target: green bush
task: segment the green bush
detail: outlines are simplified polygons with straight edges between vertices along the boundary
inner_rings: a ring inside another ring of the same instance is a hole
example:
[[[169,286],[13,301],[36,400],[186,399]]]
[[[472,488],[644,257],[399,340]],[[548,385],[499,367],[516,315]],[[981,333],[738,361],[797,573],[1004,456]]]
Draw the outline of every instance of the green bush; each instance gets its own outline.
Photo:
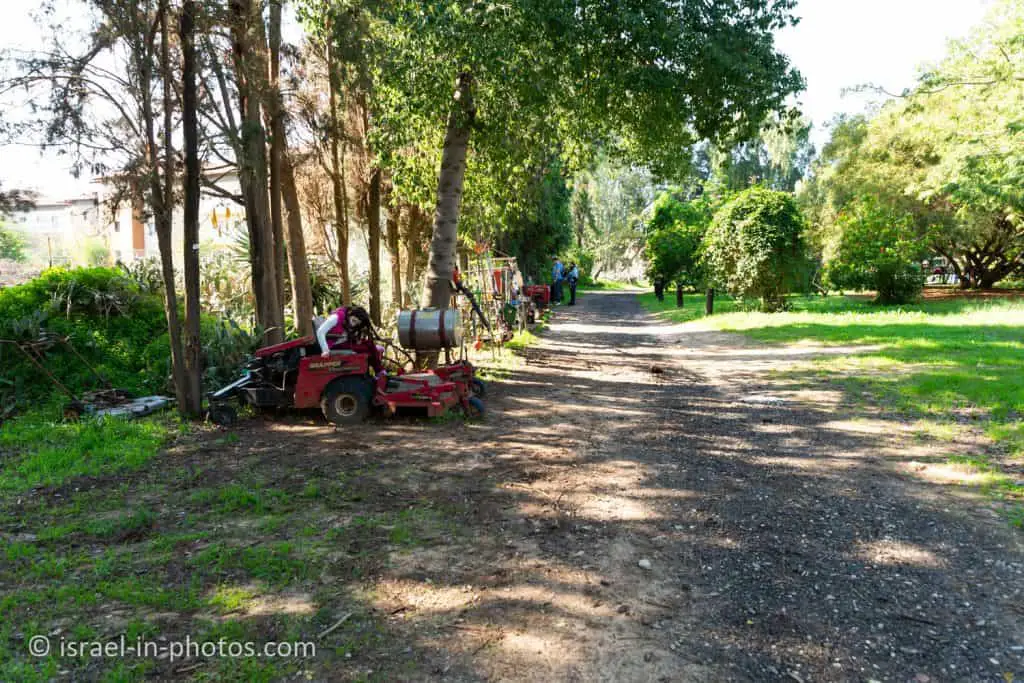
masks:
[[[755,186],[739,194],[716,213],[704,240],[705,264],[713,281],[726,288],[734,297],[759,299],[761,310],[774,311],[785,308],[785,293],[805,289],[810,267],[804,240],[805,223],[791,194]]]
[[[24,262],[27,257],[25,249],[26,247],[26,241],[23,235],[19,232],[0,225],[0,259],[6,259],[18,262]]]
[[[26,284],[0,290],[0,339],[35,340],[43,333],[68,338],[76,350],[112,384],[136,393],[171,392],[170,344],[162,296],[145,290],[123,270],[110,268],[83,268],[74,270],[50,269]],[[205,387],[210,390],[234,378],[247,355],[260,345],[261,334],[245,330],[230,319],[203,314],[201,325]],[[48,378],[14,347],[0,343],[0,408],[13,400],[23,405],[52,397],[57,390]],[[75,394],[97,387],[97,380],[87,366],[63,346],[57,343],[45,351],[45,366]]]
[[[586,287],[595,284],[592,275],[594,268],[595,258],[592,252],[575,247],[569,251],[565,261],[566,269],[572,263],[577,264],[580,274],[578,285],[581,287]]]
[[[918,263],[927,254],[920,241],[914,234],[912,217],[881,204],[872,197],[865,196],[851,202],[836,220],[836,240],[826,256],[825,273],[826,279],[833,287],[840,288],[874,290],[877,294],[876,302],[882,304],[907,303],[919,298],[926,278]]]
[[[713,215],[711,202],[705,195],[692,201],[681,201],[672,191],[666,191],[656,200],[652,217],[647,226],[645,253],[648,279],[653,282],[660,277],[666,284],[677,283],[685,287],[700,287],[706,278],[702,260],[702,244]]]
[[[145,294],[118,270],[109,268],[74,269],[50,269],[28,283],[0,291],[0,338],[20,340],[37,339],[43,331],[61,337],[66,337],[88,362],[114,384],[133,391],[150,391],[163,389],[163,376],[152,376],[146,361],[146,351],[153,339],[167,330],[161,298]],[[52,395],[55,389],[47,378],[10,345],[0,345],[0,374],[6,382],[0,386],[0,393],[24,401]],[[96,379],[77,357],[56,344],[47,351],[45,367],[73,391],[80,392],[96,386]]]

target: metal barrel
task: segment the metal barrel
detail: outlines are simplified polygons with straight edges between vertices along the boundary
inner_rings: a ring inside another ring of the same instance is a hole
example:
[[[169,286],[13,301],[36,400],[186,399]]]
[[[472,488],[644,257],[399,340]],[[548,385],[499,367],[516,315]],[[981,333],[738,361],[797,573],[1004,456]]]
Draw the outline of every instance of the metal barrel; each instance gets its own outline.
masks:
[[[460,314],[457,309],[442,310],[431,308],[399,312],[397,324],[399,341],[403,347],[410,350],[427,351],[459,347],[462,342],[462,328]]]

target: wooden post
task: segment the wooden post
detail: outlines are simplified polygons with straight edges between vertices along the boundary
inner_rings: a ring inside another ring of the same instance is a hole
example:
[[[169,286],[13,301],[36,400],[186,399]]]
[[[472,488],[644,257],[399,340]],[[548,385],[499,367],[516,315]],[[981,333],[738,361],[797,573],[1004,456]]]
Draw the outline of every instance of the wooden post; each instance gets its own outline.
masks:
[[[705,314],[709,316],[713,314],[714,304],[714,299],[715,293],[714,288],[708,288],[706,291]]]

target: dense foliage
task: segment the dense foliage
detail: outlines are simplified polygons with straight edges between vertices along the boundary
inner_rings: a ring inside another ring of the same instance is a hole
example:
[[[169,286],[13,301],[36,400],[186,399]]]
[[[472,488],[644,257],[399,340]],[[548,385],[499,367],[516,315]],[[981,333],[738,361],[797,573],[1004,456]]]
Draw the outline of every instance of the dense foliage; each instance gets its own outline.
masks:
[[[108,268],[84,268],[72,270],[51,269],[25,284],[0,290],[0,338],[24,342],[40,339],[43,335],[67,339],[84,358],[115,386],[135,392],[160,393],[167,391],[170,366],[167,325],[160,295],[151,291],[123,270]],[[257,340],[229,320],[210,316],[203,319],[202,335],[205,377],[210,387],[233,376],[246,354],[256,347]],[[59,395],[59,389],[15,348],[8,344],[0,344],[0,403],[25,403]],[[45,367],[75,393],[99,388],[97,379],[83,363],[60,343],[54,343],[44,350]]]
[[[495,247],[500,254],[516,255],[522,274],[532,281],[542,282],[550,269],[551,255],[564,254],[572,239],[572,217],[570,211],[571,192],[567,185],[561,164],[556,159],[530,184],[518,215],[511,217],[495,239]]]
[[[633,269],[643,252],[645,235],[645,214],[656,195],[657,183],[648,169],[623,164],[602,154],[590,167],[575,176],[572,203],[575,245],[570,258],[579,264],[588,264],[583,275],[596,280],[604,277],[627,279],[641,274]]]
[[[987,23],[966,40],[952,43],[948,57],[923,74],[916,89],[889,103],[874,117],[842,120],[834,128],[832,141],[824,151],[802,199],[817,227],[818,245],[824,250],[841,237],[844,224],[837,222],[847,203],[862,195],[872,195],[911,218],[918,237],[934,255],[946,259],[965,287],[989,287],[1024,267],[1024,93],[1020,80],[1024,62],[1024,2],[1005,0],[994,7]]]
[[[804,233],[805,223],[792,195],[757,186],[740,193],[715,214],[705,240],[706,263],[713,281],[723,285],[733,296],[759,299],[762,310],[782,310],[785,306],[784,294],[803,288],[808,270]]]
[[[703,265],[702,244],[714,213],[712,201],[707,195],[688,201],[681,198],[678,190],[669,190],[660,195],[654,205],[651,219],[648,223],[645,247],[645,255],[648,263],[647,276],[652,281],[659,279],[667,284],[676,283],[685,287],[698,287],[706,281],[706,274]]]
[[[924,275],[919,264],[925,250],[914,234],[911,216],[883,205],[871,197],[864,197],[851,202],[838,218],[836,224],[839,238],[833,246],[834,251],[826,255],[825,276],[833,287],[876,291],[878,304],[907,303],[917,298],[924,284]]]
[[[24,261],[26,258],[25,248],[26,244],[24,237],[19,233],[0,224],[0,259],[7,259],[20,262]]]

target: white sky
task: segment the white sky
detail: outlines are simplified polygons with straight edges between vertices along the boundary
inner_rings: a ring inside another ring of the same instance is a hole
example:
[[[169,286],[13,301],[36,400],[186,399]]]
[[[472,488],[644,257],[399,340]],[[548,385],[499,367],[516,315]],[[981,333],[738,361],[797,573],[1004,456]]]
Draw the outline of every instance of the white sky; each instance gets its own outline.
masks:
[[[803,18],[798,25],[779,34],[777,43],[780,50],[788,54],[807,82],[807,90],[798,97],[802,109],[815,125],[813,137],[819,148],[828,138],[826,124],[839,112],[862,112],[866,105],[885,99],[878,94],[841,94],[844,88],[869,83],[881,86],[890,92],[898,93],[914,84],[919,66],[939,60],[945,55],[947,40],[962,37],[983,19],[992,0],[800,0],[796,13]]]
[[[801,0],[796,13],[804,18],[796,28],[786,30],[779,35],[779,49],[788,54],[807,80],[807,91],[798,98],[804,111],[816,126],[813,140],[819,145],[828,139],[824,125],[838,113],[862,111],[866,104],[881,99],[876,95],[841,95],[841,89],[863,83],[874,83],[896,93],[912,85],[919,66],[942,58],[948,38],[963,36],[971,26],[980,22],[991,0]],[[0,180],[5,188],[32,188],[47,196],[70,196],[88,191],[88,181],[71,179],[66,164],[52,152],[41,158],[38,150],[30,147],[0,146]],[[39,48],[45,43],[42,34],[29,15],[38,5],[38,0],[1,0],[5,15],[0,25],[0,48]]]

